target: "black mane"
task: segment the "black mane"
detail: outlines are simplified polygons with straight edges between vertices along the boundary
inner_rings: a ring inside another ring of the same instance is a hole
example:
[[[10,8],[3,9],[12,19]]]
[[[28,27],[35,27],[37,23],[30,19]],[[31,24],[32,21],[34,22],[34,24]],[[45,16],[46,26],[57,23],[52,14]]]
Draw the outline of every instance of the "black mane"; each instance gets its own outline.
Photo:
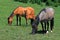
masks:
[[[44,7],[39,13],[40,14],[38,14],[39,16],[42,11],[46,12],[46,9]]]
[[[14,15],[13,11],[9,17],[13,17]]]

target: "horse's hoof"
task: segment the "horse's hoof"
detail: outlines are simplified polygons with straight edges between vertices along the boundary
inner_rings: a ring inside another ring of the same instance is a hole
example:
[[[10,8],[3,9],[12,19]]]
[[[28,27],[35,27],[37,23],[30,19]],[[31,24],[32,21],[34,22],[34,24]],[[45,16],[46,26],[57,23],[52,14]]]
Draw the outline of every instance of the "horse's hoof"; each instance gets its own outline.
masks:
[[[17,24],[16,26],[18,26]]]
[[[51,30],[51,32],[52,32],[52,31]]]
[[[45,32],[48,33],[48,32],[49,31]]]
[[[8,25],[11,26],[11,24]]]
[[[34,32],[32,32],[32,34],[37,34]]]
[[[19,26],[21,26],[20,24]]]

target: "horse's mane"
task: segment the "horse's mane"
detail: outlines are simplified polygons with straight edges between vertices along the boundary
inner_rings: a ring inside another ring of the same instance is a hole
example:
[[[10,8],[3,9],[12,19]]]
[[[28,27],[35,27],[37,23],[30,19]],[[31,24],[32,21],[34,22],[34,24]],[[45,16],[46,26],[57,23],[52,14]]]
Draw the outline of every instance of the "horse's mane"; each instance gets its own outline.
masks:
[[[38,14],[39,16],[42,11],[46,12],[46,9],[44,7],[39,13],[40,14]]]
[[[9,17],[13,17],[14,16],[14,12],[18,7],[22,7],[20,6],[19,6],[15,8]]]
[[[15,16],[14,15],[13,11],[10,16],[8,18]]]
[[[36,17],[35,20],[36,24],[38,25],[40,21],[39,16],[42,11],[43,11],[47,12],[46,11],[45,7],[44,9],[42,9]]]
[[[38,18],[39,20],[39,16],[42,11],[46,12],[46,10],[47,9],[43,8],[36,17],[36,20]]]

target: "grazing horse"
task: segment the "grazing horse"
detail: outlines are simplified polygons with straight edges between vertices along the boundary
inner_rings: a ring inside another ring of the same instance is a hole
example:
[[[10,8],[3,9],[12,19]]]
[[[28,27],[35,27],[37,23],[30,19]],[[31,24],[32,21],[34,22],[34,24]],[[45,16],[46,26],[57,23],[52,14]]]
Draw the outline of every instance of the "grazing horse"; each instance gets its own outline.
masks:
[[[12,24],[12,20],[13,20],[14,15],[16,15],[16,18],[17,18],[17,25],[18,25],[18,20],[19,20],[20,24],[21,25],[21,17],[25,17],[26,20],[26,25],[27,25],[27,19],[34,19],[36,17],[34,16],[34,11],[33,8],[30,7],[23,8],[23,7],[18,7],[13,11],[12,14],[8,17],[8,24],[10,24],[10,25]],[[30,16],[32,16],[30,17]],[[19,18],[19,19],[18,19]]]
[[[42,31],[44,31],[42,32],[47,31],[46,33],[48,33],[49,27],[49,23],[50,21],[50,26],[51,32],[52,32],[54,24],[54,9],[49,7],[42,9],[36,17],[35,20],[32,20],[32,25],[31,23],[32,27],[32,32],[34,35],[37,31],[37,27],[39,23],[40,22],[42,26]],[[47,28],[46,30],[46,26],[47,24]]]

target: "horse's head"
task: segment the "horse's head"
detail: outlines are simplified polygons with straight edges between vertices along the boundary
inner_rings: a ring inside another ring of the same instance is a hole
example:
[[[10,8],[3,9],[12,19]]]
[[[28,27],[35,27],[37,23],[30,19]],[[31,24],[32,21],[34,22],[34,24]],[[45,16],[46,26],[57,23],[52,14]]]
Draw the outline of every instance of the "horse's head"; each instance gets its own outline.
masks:
[[[32,29],[32,33],[36,33],[37,32],[37,28],[39,23],[39,18],[37,17],[34,18],[36,19],[31,19],[31,23]]]
[[[38,24],[39,22],[39,17],[38,16],[34,16],[31,20],[31,24],[34,23]]]
[[[36,20],[31,19],[31,23],[32,29],[32,34],[35,34],[37,31],[37,26],[38,26],[36,22]]]
[[[31,25],[34,26],[38,26],[39,22],[39,20],[35,19],[31,19]]]
[[[8,17],[8,24],[11,25],[12,23],[12,18],[10,17]]]

